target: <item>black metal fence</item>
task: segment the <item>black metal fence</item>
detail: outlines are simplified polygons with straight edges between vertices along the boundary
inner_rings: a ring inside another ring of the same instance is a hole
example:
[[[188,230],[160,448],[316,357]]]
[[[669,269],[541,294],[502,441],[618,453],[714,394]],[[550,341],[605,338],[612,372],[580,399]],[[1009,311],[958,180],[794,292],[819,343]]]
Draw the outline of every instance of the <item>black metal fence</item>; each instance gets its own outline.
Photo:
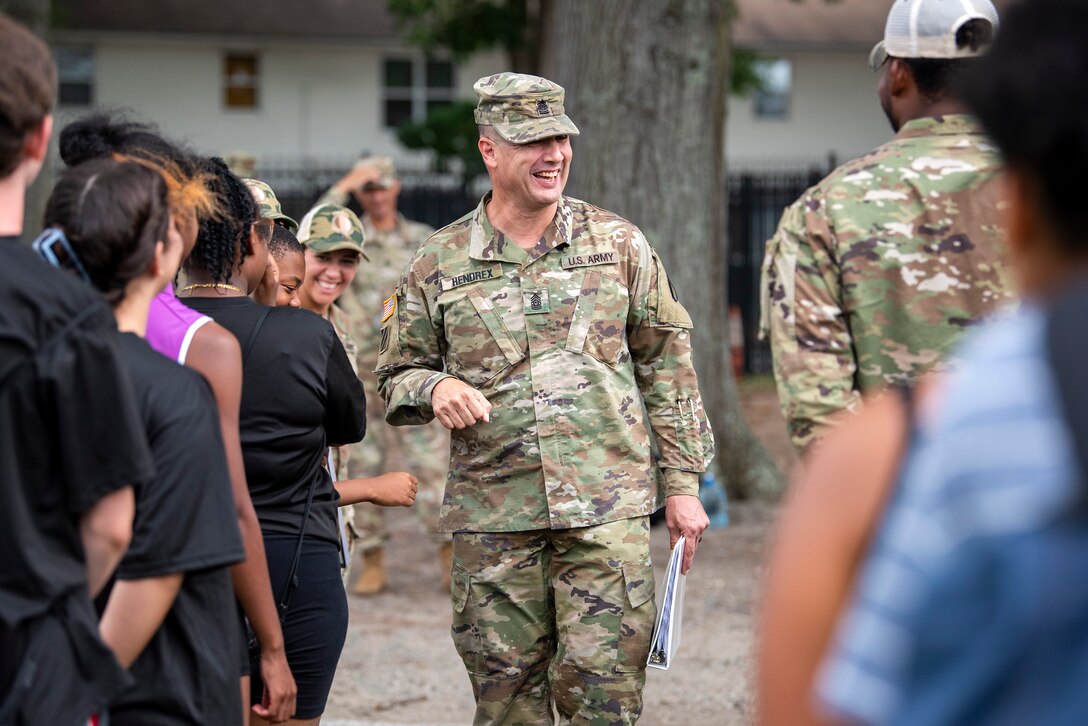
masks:
[[[744,334],[744,371],[750,373],[771,372],[772,365],[769,344],[758,340],[760,270],[766,241],[773,235],[783,210],[826,173],[826,168],[813,167],[808,169],[786,170],[748,171],[730,174],[728,181],[728,302],[740,309]],[[479,200],[451,176],[418,172],[401,172],[402,188],[398,207],[408,217],[440,228],[472,210]],[[348,168],[346,164],[312,162],[308,164],[263,162],[258,175],[275,190],[287,214],[299,220],[322,193],[344,175]],[[353,200],[351,206],[358,210]]]
[[[469,193],[458,180],[449,175],[401,171],[402,188],[397,207],[406,217],[439,228],[455,220],[474,208],[479,200]],[[347,172],[349,166],[344,164],[314,162],[304,165],[293,163],[262,162],[257,175],[272,187],[288,215],[300,220],[321,195]],[[358,205],[352,199],[349,205],[358,212]]]
[[[805,190],[819,181],[827,170],[815,167],[808,170],[790,171],[749,172],[730,174],[727,191],[729,208],[728,219],[728,297],[730,306],[739,306],[743,323],[744,345],[744,370],[748,373],[768,373],[773,369],[769,342],[758,340],[760,308],[760,276],[766,241],[774,234],[784,209],[795,201]]]

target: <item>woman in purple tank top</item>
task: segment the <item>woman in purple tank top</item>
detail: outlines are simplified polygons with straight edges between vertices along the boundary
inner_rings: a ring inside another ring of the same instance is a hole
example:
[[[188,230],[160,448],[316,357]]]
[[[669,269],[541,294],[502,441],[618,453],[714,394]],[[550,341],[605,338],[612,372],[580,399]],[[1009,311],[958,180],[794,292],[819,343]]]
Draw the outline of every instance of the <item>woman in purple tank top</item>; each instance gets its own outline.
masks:
[[[180,302],[176,297],[172,288],[168,286],[153,300],[149,313],[147,333],[147,340],[151,347],[160,353],[182,364],[186,364],[186,357],[195,335],[205,324],[212,322],[210,317],[197,313]]]

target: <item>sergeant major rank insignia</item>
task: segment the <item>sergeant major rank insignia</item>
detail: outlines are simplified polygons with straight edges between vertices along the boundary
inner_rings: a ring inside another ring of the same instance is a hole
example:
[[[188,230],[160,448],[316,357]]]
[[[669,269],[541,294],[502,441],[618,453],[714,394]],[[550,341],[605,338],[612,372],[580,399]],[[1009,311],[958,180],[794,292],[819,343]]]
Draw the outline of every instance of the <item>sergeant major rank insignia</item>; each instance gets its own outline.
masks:
[[[524,314],[528,315],[533,314],[540,314],[550,312],[550,306],[548,293],[548,289],[544,288],[523,290],[523,302]]]
[[[545,116],[549,115],[550,110],[548,105],[545,100],[542,99],[537,101],[536,107],[536,111],[539,116]]]

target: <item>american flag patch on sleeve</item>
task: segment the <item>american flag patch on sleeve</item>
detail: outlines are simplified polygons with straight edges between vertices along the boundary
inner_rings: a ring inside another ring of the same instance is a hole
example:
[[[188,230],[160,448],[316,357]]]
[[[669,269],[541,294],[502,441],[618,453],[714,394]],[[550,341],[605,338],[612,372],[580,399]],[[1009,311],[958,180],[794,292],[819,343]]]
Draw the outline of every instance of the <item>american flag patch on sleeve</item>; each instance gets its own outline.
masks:
[[[384,300],[382,320],[383,323],[391,317],[396,310],[396,295],[394,294]]]

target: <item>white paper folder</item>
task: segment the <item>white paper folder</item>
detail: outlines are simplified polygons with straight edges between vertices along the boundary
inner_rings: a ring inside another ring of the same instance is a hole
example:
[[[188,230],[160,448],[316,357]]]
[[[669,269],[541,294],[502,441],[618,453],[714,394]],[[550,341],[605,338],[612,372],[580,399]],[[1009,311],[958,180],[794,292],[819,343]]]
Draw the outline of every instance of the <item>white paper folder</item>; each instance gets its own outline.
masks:
[[[664,580],[657,618],[652,636],[647,666],[668,671],[680,642],[684,595],[685,575],[681,574],[683,554],[685,547],[685,538],[681,535],[671,553]]]

